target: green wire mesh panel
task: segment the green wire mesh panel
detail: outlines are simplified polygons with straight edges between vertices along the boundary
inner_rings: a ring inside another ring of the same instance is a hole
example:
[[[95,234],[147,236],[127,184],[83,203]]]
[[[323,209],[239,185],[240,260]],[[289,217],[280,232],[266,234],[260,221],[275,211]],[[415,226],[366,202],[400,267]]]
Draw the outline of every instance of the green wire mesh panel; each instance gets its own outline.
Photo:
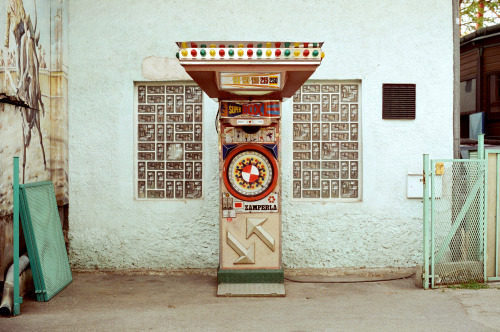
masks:
[[[484,161],[480,160],[469,160],[441,161],[433,160],[430,167],[434,172],[431,182],[431,255],[431,275],[434,275],[433,285],[441,285],[463,283],[473,281],[480,282],[484,281],[484,236],[485,202]]]
[[[53,186],[52,182],[48,181],[26,184],[20,186],[21,196],[21,215],[34,279],[37,296],[37,300],[42,301],[47,301],[72,282],[72,277],[67,254]]]

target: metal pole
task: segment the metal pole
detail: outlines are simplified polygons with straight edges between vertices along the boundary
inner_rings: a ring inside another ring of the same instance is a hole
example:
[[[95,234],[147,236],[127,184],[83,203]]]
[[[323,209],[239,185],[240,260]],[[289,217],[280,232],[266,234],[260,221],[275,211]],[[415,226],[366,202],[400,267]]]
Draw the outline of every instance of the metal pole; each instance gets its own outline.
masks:
[[[496,204],[496,221],[495,244],[495,277],[498,277],[498,255],[499,245],[498,241],[499,233],[499,212],[500,190],[500,153],[497,153],[496,156],[497,157],[496,162],[496,200],[495,198]]]
[[[429,199],[429,176],[428,178],[429,170],[429,155],[424,153],[423,158],[423,221],[423,266],[422,270],[423,284],[424,289],[429,289],[429,249],[428,245],[429,239],[428,235],[429,225],[428,205]]]
[[[485,159],[484,148],[484,134],[479,134],[478,137],[478,159],[484,160]]]
[[[434,209],[435,193],[434,172],[433,168],[435,167],[435,163],[431,162],[430,178],[431,180],[431,200],[430,207],[431,205],[430,218],[430,239],[431,243],[430,254],[430,261],[430,267],[431,288],[434,288],[435,283],[434,260]]]
[[[482,254],[483,258],[484,274],[484,280],[486,280],[486,275],[487,251],[484,247],[487,242],[487,231],[485,228],[485,206],[487,203],[487,199],[485,193],[485,187],[487,184],[487,173],[485,172],[486,164],[484,142],[484,134],[478,134],[478,159],[483,162],[479,170],[481,172],[478,177],[482,177],[484,186],[483,184],[479,193],[479,212],[480,220],[478,220],[479,226],[480,236],[482,233],[483,237],[479,236],[480,244],[480,250],[479,254]]]
[[[13,254],[14,276],[13,280],[14,284],[14,293],[13,298],[14,302],[13,313],[14,316],[20,314],[20,304],[22,303],[22,299],[19,295],[19,229],[19,157],[14,157],[13,164],[14,162],[13,179],[13,200],[14,204],[13,209]]]

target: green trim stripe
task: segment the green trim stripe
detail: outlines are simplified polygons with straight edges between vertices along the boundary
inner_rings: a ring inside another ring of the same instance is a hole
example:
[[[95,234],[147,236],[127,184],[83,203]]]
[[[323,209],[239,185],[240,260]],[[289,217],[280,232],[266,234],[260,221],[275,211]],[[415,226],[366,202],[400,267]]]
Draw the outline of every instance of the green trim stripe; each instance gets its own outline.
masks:
[[[222,269],[218,268],[217,275],[217,280],[219,284],[222,283],[284,283],[284,269],[264,269],[250,270]]]

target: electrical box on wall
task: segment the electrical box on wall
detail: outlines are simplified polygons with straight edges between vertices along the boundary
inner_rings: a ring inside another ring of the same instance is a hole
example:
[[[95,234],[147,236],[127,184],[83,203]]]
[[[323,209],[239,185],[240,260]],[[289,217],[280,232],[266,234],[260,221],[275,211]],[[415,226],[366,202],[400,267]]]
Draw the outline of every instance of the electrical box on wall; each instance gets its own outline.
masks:
[[[407,198],[423,198],[423,174],[407,174]],[[436,176],[435,179],[436,186],[434,194],[436,198],[440,198],[442,195],[442,176]],[[431,184],[429,178],[429,192],[431,192]]]

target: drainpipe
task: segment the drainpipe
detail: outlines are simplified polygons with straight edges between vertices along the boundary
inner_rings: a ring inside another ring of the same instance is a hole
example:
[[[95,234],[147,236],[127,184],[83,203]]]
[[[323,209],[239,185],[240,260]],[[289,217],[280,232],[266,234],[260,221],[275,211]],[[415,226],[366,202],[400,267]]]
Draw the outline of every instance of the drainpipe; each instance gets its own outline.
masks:
[[[0,306],[0,314],[3,316],[9,316],[12,311],[14,292],[14,264],[12,264],[8,270],[4,283],[3,295]],[[29,263],[29,259],[27,253],[19,257],[19,275],[27,267]]]

